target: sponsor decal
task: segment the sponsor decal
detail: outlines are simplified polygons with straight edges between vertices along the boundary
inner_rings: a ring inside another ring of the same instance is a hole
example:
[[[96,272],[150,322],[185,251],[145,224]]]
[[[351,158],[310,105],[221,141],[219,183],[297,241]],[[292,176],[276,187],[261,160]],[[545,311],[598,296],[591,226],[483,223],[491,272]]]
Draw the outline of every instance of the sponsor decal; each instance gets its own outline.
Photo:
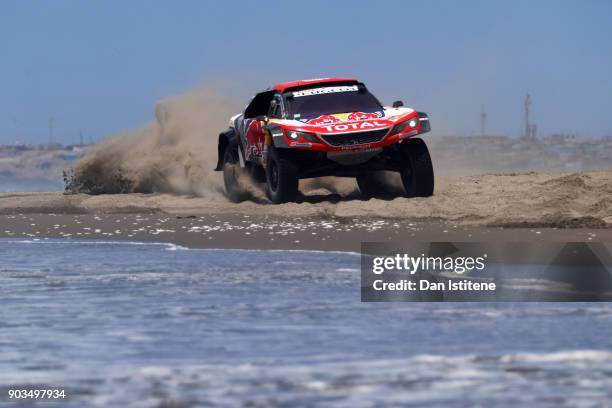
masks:
[[[346,151],[348,150],[353,151],[365,152],[369,151],[376,150],[376,148],[372,148],[372,144],[364,144],[362,145],[344,145],[340,147],[341,150]]]
[[[291,147],[312,147],[312,143],[306,142],[290,142],[289,145]]]
[[[372,119],[377,119],[383,116],[381,112],[368,113],[360,112],[353,112],[348,115],[347,120],[350,121],[354,121]]]
[[[366,122],[346,123],[337,124],[333,124],[321,126],[329,132],[338,132],[356,130],[363,130],[380,128],[384,127],[389,126],[388,121],[370,121]]]
[[[322,115],[316,118],[309,120],[305,121],[306,123],[314,125],[318,125],[334,123],[342,122],[347,121],[358,121],[372,119],[378,119],[383,117],[383,113],[381,112],[366,113],[362,112],[353,112],[351,113],[342,113],[326,115]]]
[[[247,147],[246,152],[246,157],[249,161],[252,157],[257,156],[261,156],[263,152],[264,148],[264,143],[262,142],[257,142],[256,144],[252,144]]]
[[[382,148],[371,147],[373,144],[364,144],[366,145],[343,147],[340,151],[328,152],[328,155],[339,156],[349,156],[357,154],[367,153],[374,152],[378,152],[382,151]]]
[[[310,89],[300,91],[296,91],[292,93],[292,97],[300,97],[317,95],[333,93],[345,92],[358,91],[357,84],[352,86],[342,86],[326,87]]]
[[[320,125],[324,124],[341,122],[342,120],[338,117],[334,115],[323,115],[313,119],[306,122],[309,124],[316,125]]]

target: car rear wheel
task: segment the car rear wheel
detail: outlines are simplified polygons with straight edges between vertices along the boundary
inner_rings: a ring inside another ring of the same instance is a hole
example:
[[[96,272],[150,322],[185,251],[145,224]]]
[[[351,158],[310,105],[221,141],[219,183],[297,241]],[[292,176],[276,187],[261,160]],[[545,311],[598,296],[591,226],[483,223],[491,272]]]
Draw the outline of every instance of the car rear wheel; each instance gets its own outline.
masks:
[[[270,146],[268,152],[267,164],[265,169],[266,177],[266,192],[269,199],[276,204],[283,203],[295,200],[298,192],[298,171],[296,166],[286,158],[282,157],[281,152],[272,146]]]
[[[238,166],[238,154],[237,147],[228,146],[224,152],[223,163],[223,176],[226,195],[231,202],[238,203],[247,200],[249,197],[249,193],[244,189],[240,183],[240,177],[244,176],[242,169]]]
[[[403,142],[400,147],[402,154],[407,159],[406,165],[400,172],[403,186],[408,197],[427,197],[433,195],[434,187],[434,175],[432,161],[427,147],[425,143],[422,139],[410,139]]]

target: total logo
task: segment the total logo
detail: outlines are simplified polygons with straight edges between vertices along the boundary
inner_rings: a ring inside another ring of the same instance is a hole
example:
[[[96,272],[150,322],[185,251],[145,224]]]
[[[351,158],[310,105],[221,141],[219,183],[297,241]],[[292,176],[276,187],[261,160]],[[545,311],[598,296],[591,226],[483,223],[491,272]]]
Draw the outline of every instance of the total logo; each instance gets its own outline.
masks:
[[[352,130],[358,130],[373,129],[385,127],[389,126],[389,123],[386,121],[378,121],[373,121],[361,122],[351,123],[333,124],[320,126],[330,132],[338,132]]]

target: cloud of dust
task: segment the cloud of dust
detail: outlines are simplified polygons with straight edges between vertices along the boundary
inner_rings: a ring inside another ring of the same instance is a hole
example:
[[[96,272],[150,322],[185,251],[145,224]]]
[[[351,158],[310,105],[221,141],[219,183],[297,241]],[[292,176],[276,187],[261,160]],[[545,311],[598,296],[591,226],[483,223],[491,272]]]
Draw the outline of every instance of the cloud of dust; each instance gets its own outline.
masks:
[[[139,129],[116,135],[105,140],[96,146],[77,162],[74,171],[78,191],[99,193],[138,192],[146,193],[159,192],[196,195],[207,197],[221,197],[223,193],[222,176],[213,170],[216,165],[218,134],[226,128],[229,117],[240,110],[240,105],[233,101],[225,99],[212,87],[204,85],[183,94],[157,102],[155,109],[156,121],[148,124]]]
[[[300,191],[303,193],[310,193],[310,194],[319,192],[325,194],[337,194],[343,196],[347,196],[353,193],[357,188],[355,180],[351,178],[321,177],[320,178],[308,179],[302,180],[300,184]]]
[[[205,84],[183,94],[165,99],[155,105],[155,120],[140,128],[112,136],[95,146],[75,165],[72,191],[99,194],[126,193],[130,192],[151,193],[157,192],[194,195],[211,198],[224,198],[222,173],[213,172],[217,159],[217,140],[219,132],[226,129],[228,118],[241,110],[241,104],[221,97],[222,92]],[[325,178],[304,180],[301,184],[301,192],[308,194],[314,193],[348,195],[356,190],[355,180],[330,177]],[[261,186],[244,173],[240,173],[239,180],[249,199],[256,202],[267,202],[265,194]]]
[[[71,187],[68,191],[95,194],[137,192],[149,193],[158,192],[195,195],[216,199],[225,197],[221,172],[213,172],[217,159],[217,140],[219,132],[227,128],[227,119],[240,110],[243,104],[222,96],[223,92],[217,87],[205,84],[183,94],[160,101],[155,108],[156,120],[138,129],[122,133],[109,138],[92,148],[75,166]],[[568,162],[546,143],[522,142],[517,139],[499,137],[473,138],[443,137],[438,135],[434,131],[423,137],[431,150],[436,176],[453,176],[500,172],[538,170],[568,170]],[[326,177],[300,181],[300,190],[306,195],[324,196],[329,195],[351,196],[358,190],[354,179]],[[250,179],[245,173],[240,182],[250,194],[249,199],[258,202],[267,202],[262,186]],[[386,174],[385,180],[399,191],[401,183],[397,174]],[[549,158],[543,160],[541,155],[550,151]]]

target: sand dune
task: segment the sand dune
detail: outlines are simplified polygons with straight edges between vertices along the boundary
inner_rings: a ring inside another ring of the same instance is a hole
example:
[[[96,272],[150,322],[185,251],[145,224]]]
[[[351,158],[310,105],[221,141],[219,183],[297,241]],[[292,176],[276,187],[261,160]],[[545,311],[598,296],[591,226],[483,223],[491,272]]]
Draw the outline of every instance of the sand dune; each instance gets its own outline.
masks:
[[[167,194],[124,194],[91,196],[83,194],[66,195],[59,193],[10,193],[0,194],[0,214],[30,213],[55,213],[59,214],[88,213],[163,213],[180,215],[219,214],[244,214],[277,216],[281,217],[306,216],[321,218],[334,216],[340,218],[384,218],[420,221],[451,221],[456,224],[515,227],[612,228],[612,171],[564,174],[527,173],[523,174],[496,174],[438,179],[435,196],[427,198],[397,198],[390,200],[362,200],[350,181],[344,184],[343,189],[330,192],[323,183],[307,185],[307,195],[300,197],[300,202],[278,205],[250,202],[231,204],[222,197],[197,197]]]

